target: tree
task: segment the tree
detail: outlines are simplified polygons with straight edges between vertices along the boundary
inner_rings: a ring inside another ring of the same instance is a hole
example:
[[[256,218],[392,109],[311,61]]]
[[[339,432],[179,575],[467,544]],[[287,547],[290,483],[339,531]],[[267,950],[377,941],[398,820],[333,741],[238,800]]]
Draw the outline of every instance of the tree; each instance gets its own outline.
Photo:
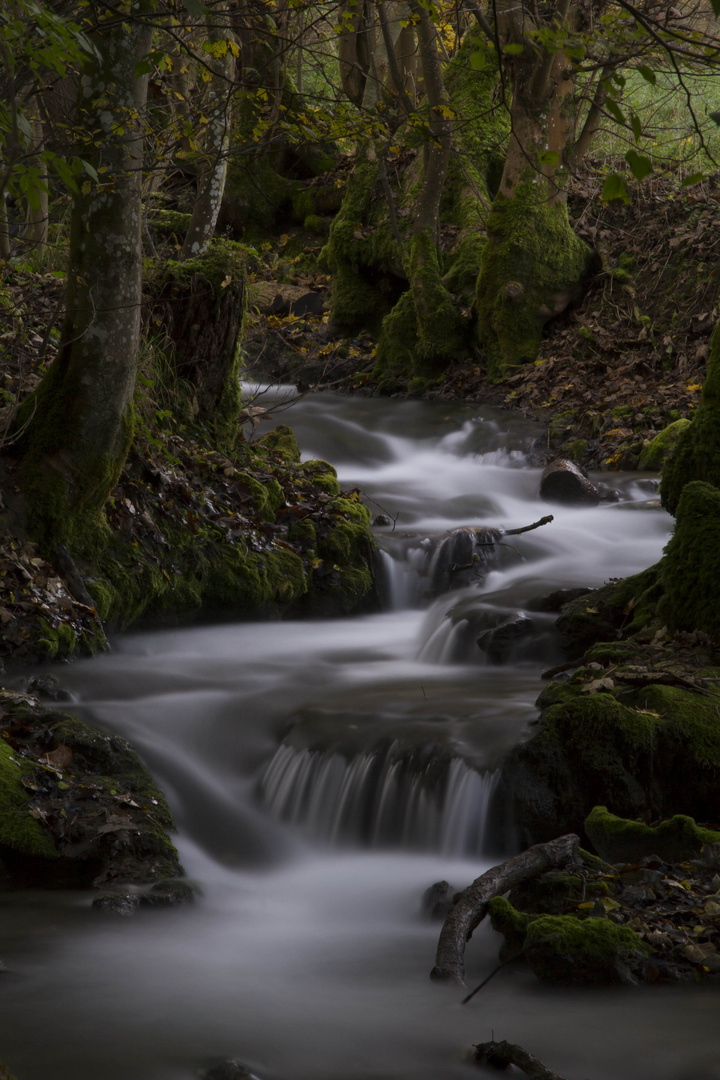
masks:
[[[80,68],[77,100],[78,124],[88,133],[84,152],[98,179],[86,181],[74,192],[66,309],[58,356],[35,392],[22,405],[15,422],[13,452],[22,456],[29,531],[48,546],[97,534],[100,511],[122,468],[133,435],[133,404],[139,343],[142,263],[141,228],[141,189],[147,74],[137,75],[136,67],[150,51],[153,29],[149,17],[155,10],[154,0],[120,0],[113,9],[96,16],[88,31],[93,47]]]

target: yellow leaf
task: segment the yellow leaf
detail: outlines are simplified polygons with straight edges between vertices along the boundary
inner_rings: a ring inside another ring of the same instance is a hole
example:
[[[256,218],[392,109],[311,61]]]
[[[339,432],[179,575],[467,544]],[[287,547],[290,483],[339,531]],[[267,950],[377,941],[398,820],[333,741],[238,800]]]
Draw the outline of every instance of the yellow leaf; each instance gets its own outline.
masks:
[[[232,276],[228,274],[221,283],[221,288],[226,288],[232,281]]]

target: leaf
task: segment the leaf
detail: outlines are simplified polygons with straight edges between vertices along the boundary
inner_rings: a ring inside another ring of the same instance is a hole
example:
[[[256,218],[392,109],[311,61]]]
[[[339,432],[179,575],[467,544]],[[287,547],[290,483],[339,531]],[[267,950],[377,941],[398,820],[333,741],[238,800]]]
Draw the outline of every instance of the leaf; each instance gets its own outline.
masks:
[[[720,126],[720,111],[715,111],[708,114],[709,118],[717,125]]]
[[[620,175],[615,173],[607,177],[604,183],[601,199],[608,203],[619,201],[626,203],[631,201],[628,193],[625,179]]]
[[[720,17],[720,0],[710,0],[712,9],[714,14],[716,18]]]
[[[626,122],[626,117],[620,108],[617,103],[608,98],[605,103],[606,109],[617,122],[624,125]]]
[[[504,45],[502,50],[505,54],[510,55],[521,55],[524,50],[524,46],[520,43],[509,43]]]
[[[705,173],[698,172],[686,177],[681,183],[681,187],[684,188],[694,185],[701,182],[708,177]]]
[[[539,151],[537,155],[538,161],[541,165],[545,165],[554,166],[558,164],[560,159],[560,155],[557,151],[547,150],[545,151]]]
[[[634,113],[632,113],[630,119],[631,126],[636,143],[639,143],[642,133],[642,124],[640,118]]]
[[[636,70],[646,81],[652,85],[656,85],[657,79],[656,75],[652,68],[642,64],[637,66]]]
[[[639,154],[634,150],[630,149],[625,156],[626,160],[634,177],[639,181],[641,181],[653,172],[653,168],[652,163],[649,158]]]

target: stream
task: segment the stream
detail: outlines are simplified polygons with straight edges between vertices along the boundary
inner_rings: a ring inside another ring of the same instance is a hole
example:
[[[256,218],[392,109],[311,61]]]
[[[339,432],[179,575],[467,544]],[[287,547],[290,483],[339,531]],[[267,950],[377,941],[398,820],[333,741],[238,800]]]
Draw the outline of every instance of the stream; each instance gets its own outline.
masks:
[[[1,894],[0,1054],[21,1080],[189,1080],[224,1058],[237,1058],[264,1080],[449,1080],[481,1075],[467,1060],[470,1046],[493,1037],[519,1043],[568,1080],[719,1080],[716,991],[701,986],[550,990],[521,968],[504,969],[466,1008],[458,1007],[462,992],[429,982],[439,928],[420,913],[423,892],[440,878],[464,888],[514,843],[487,824],[497,765],[511,747],[531,734],[542,671],[560,661],[551,616],[537,602],[557,589],[596,584],[641,570],[659,558],[672,522],[657,504],[652,476],[612,474],[621,501],[590,508],[549,507],[537,499],[539,470],[527,467],[524,452],[541,428],[514,415],[485,406],[310,395],[286,410],[292,390],[265,391],[257,403],[279,407],[273,421],[291,423],[306,459],[321,457],[336,464],[342,488],[360,487],[371,510],[396,522],[378,527],[385,611],[332,621],[221,624],[118,636],[107,655],[55,669],[79,716],[134,743],[167,795],[178,825],[182,864],[200,892],[196,902],[178,910],[142,910],[129,920],[94,911],[85,892]],[[550,513],[554,523],[493,545],[449,593],[438,584],[443,536],[464,526],[518,528]],[[483,924],[467,950],[467,985],[475,986],[496,967],[499,936]],[[476,640],[519,618],[523,628],[496,663]]]

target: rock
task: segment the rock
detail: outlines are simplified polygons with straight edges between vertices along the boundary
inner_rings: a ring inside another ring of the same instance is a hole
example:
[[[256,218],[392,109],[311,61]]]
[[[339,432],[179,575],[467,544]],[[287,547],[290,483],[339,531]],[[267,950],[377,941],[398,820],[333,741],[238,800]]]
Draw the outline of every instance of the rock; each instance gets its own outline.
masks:
[[[61,688],[59,680],[54,676],[49,674],[45,674],[31,677],[28,682],[28,691],[57,701],[67,701],[71,700],[71,695],[66,691]]]
[[[300,317],[310,315],[321,315],[324,309],[324,301],[319,293],[300,286],[295,286],[278,282],[255,282],[249,288],[249,306],[257,309],[263,315],[285,316],[290,314]]]
[[[599,491],[574,462],[567,459],[559,458],[552,462],[545,468],[540,481],[539,496],[546,501],[574,505],[597,505],[602,497]]]
[[[92,907],[117,915],[125,917],[131,916],[141,907],[174,906],[192,901],[196,894],[196,889],[185,880],[169,878],[152,884],[149,888],[141,889],[110,891],[99,894],[93,901]]]
[[[448,912],[453,905],[456,891],[447,881],[443,880],[435,883],[428,888],[423,895],[421,902],[421,911],[424,917],[431,921],[444,921]]]
[[[665,550],[665,557],[660,564],[660,583],[664,592],[657,606],[658,615],[670,631],[704,631],[714,641],[720,640],[720,588],[717,570],[717,554],[720,543],[720,490],[703,481],[692,481],[684,486],[676,510],[676,529]]]
[[[477,644],[492,663],[503,664],[510,659],[516,645],[534,634],[536,630],[534,622],[526,617],[520,615],[496,628],[486,631],[477,638]]]
[[[596,806],[585,820],[585,831],[600,856],[612,863],[637,863],[647,856],[654,854],[666,862],[673,863],[688,860],[698,855],[704,844],[718,840],[718,834],[697,826],[693,818],[683,815],[676,815],[652,828],[640,822],[625,819],[610,813],[604,806]]]
[[[213,1067],[205,1072],[205,1080],[257,1080],[259,1079],[242,1064],[234,1059],[228,1059]]]
[[[638,469],[659,472],[672,453],[682,432],[690,425],[691,419],[683,418],[673,422],[657,434],[642,450],[638,464]]]
[[[527,605],[528,610],[546,613],[560,613],[565,606],[595,590],[589,587],[562,588],[549,594],[534,598]]]

